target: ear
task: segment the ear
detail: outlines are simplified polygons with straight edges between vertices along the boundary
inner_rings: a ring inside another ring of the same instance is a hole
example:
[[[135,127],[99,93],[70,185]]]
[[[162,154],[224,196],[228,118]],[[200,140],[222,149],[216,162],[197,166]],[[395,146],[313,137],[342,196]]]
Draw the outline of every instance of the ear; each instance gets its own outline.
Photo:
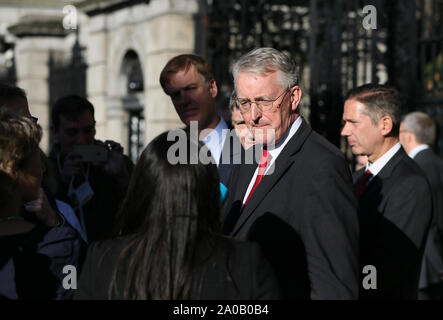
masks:
[[[216,83],[214,79],[210,79],[212,80],[209,80],[209,90],[212,98],[215,98],[217,96],[218,92],[217,84]]]
[[[300,87],[296,85],[296,86],[291,87],[290,92],[291,106],[291,110],[294,111],[297,109],[300,103],[302,95],[302,91]]]
[[[386,136],[392,131],[393,127],[393,122],[391,117],[386,115],[379,120],[379,127],[383,136]]]

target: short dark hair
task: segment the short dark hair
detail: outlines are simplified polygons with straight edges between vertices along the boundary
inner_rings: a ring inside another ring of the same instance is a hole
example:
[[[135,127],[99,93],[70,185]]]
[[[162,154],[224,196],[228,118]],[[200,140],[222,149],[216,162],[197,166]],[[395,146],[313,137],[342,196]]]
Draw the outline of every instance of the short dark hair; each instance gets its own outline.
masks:
[[[210,80],[215,78],[212,73],[211,68],[207,61],[203,58],[197,55],[193,54],[184,54],[171,58],[167,63],[161,72],[160,77],[160,83],[164,91],[167,92],[165,87],[168,83],[170,76],[182,70],[188,71],[193,65],[199,73],[204,77],[205,81],[209,83]]]
[[[94,108],[91,102],[85,98],[77,95],[70,95],[61,98],[55,102],[52,108],[51,114],[51,118],[54,129],[57,130],[59,129],[60,121],[60,117],[64,116],[70,119],[77,120],[80,115],[85,111],[90,111],[94,119]]]
[[[373,124],[376,125],[383,116],[387,115],[392,118],[393,126],[391,135],[397,137],[399,133],[399,129],[401,118],[401,109],[402,101],[400,93],[395,87],[385,84],[378,84],[370,83],[351,89],[345,97],[345,100],[354,99],[363,104],[366,108],[362,112],[370,117]]]
[[[22,88],[15,86],[7,85],[9,84],[0,83],[0,107],[2,107],[8,103],[10,99],[14,98],[15,97],[21,97],[27,100],[27,97],[25,92]]]

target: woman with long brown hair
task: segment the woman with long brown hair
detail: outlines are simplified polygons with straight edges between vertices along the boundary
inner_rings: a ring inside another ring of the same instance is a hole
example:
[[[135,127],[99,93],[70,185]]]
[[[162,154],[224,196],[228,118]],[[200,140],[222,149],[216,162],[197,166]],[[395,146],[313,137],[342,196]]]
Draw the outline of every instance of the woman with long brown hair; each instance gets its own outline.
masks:
[[[191,140],[188,135],[183,140],[168,139],[168,131],[154,139],[143,152],[133,172],[126,198],[120,212],[119,237],[115,239],[92,244],[88,252],[75,297],[79,299],[271,299],[278,298],[278,290],[275,277],[256,244],[237,241],[221,235],[220,226],[220,194],[218,173],[215,165],[199,159],[199,155],[208,154],[206,147]],[[182,142],[186,148],[186,154],[178,164],[171,160],[176,144]]]

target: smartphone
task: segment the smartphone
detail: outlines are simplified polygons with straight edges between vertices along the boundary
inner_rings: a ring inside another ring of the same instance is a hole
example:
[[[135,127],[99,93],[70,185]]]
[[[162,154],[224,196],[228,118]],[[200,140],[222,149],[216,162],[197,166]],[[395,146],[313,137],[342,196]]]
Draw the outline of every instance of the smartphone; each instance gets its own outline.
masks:
[[[77,145],[73,146],[72,154],[73,154],[81,160],[79,161],[86,162],[106,162],[108,158],[108,149],[104,146],[91,144],[93,145]]]

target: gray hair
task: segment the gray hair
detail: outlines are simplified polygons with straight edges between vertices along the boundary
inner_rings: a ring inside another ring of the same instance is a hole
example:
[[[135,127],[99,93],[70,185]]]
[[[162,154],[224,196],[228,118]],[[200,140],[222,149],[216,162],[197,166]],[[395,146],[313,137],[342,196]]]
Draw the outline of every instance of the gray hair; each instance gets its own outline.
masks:
[[[423,112],[413,112],[406,115],[403,120],[403,129],[406,131],[412,132],[415,136],[418,143],[431,145],[434,143],[436,135],[436,126],[433,120],[430,116]]]
[[[233,63],[231,69],[234,80],[234,85],[239,72],[246,72],[261,75],[265,75],[276,71],[280,71],[280,82],[283,87],[290,88],[298,84],[299,79],[298,78],[297,66],[291,57],[273,48],[267,47],[254,49],[240,57],[238,60]]]

